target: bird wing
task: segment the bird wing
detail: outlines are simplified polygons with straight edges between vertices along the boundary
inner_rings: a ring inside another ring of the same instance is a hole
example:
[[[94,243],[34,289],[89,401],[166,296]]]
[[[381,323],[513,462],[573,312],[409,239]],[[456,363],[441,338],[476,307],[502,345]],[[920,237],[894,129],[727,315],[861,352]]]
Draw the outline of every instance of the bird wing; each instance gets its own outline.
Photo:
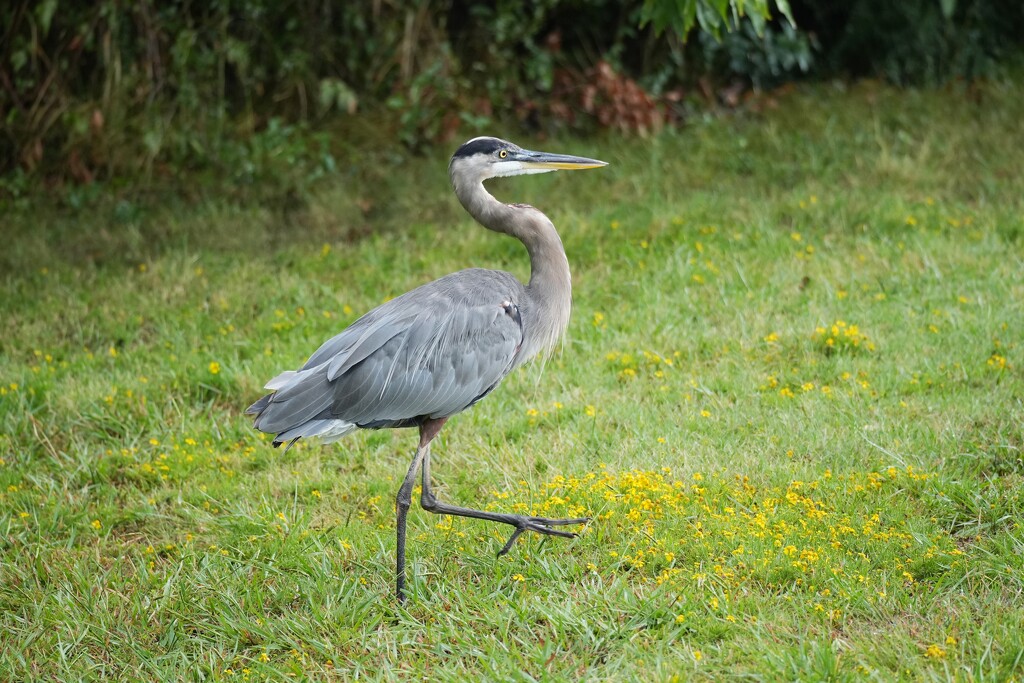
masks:
[[[523,327],[518,305],[523,300],[524,288],[512,275],[498,271],[472,269],[447,276],[398,297],[369,312],[338,335],[324,343],[298,371],[283,373],[266,385],[275,391],[249,408],[258,415],[255,426],[264,432],[283,433],[312,420],[333,419],[365,427],[406,426],[423,417],[445,418],[467,408],[492,390],[510,370],[523,341]]]

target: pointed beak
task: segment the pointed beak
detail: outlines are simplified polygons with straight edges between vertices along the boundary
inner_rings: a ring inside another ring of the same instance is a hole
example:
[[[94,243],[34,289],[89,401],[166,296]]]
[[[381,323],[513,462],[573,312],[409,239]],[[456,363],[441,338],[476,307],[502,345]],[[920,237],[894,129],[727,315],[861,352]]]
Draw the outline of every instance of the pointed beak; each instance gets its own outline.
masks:
[[[606,166],[608,162],[582,157],[525,150],[521,150],[513,155],[512,160],[521,162],[524,168],[548,171],[559,170],[576,170],[598,168]]]

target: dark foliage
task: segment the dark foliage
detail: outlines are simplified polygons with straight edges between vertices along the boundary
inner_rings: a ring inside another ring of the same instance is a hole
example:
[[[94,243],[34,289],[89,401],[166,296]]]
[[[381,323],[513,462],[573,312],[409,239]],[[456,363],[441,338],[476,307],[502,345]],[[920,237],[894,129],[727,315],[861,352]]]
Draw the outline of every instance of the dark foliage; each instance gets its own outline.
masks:
[[[935,85],[956,78],[969,80],[991,74],[996,64],[1008,58],[1019,57],[1024,46],[1024,4],[1018,0],[902,0],[896,3],[885,0],[854,0],[850,2],[815,2],[811,0],[791,2],[796,23],[804,33],[813,34],[822,48],[819,57],[819,71],[824,74],[836,74],[851,77],[882,77],[899,85]]]
[[[327,138],[309,133],[358,110],[371,114],[383,137],[397,138],[413,149],[480,130],[496,120],[541,132],[603,128],[642,133],[679,119],[703,101],[734,103],[743,87],[767,88],[806,74],[881,75],[899,83],[925,83],[986,74],[998,60],[1020,51],[1024,25],[1022,4],[1008,0],[855,0],[849,3],[792,2],[797,29],[787,19],[766,20],[767,0],[746,0],[747,16],[737,19],[729,9],[736,0],[540,0],[528,4],[514,0],[353,0],[343,3],[304,0],[122,1],[15,0],[0,8],[0,192],[19,193],[38,177],[87,183],[99,178],[164,176],[204,168],[240,184],[283,173],[305,180],[334,170]],[[685,43],[678,32],[700,25],[697,39]]]

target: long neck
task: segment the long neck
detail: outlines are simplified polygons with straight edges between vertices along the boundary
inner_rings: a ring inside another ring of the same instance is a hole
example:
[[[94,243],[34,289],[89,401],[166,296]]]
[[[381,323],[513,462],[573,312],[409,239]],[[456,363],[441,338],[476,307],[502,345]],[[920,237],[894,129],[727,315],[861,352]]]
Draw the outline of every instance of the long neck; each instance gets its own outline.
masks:
[[[527,297],[524,324],[525,338],[520,357],[524,360],[555,345],[567,329],[571,307],[571,278],[568,261],[560,238],[551,221],[536,208],[524,205],[510,205],[500,202],[487,192],[482,183],[476,182],[464,186],[456,185],[455,192],[465,209],[483,226],[494,231],[516,237],[524,244],[530,257],[531,277],[526,289]]]

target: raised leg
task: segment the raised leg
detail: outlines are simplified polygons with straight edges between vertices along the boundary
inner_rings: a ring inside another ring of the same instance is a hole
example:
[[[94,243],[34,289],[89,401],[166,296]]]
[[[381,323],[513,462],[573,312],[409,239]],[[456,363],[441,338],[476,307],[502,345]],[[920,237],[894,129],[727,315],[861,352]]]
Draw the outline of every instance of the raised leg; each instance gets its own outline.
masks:
[[[577,533],[560,530],[552,527],[587,523],[590,518],[553,519],[549,518],[490,512],[449,505],[438,501],[431,488],[430,477],[430,456],[429,441],[427,441],[422,457],[422,468],[423,472],[421,504],[424,509],[432,513],[475,518],[507,524],[516,527],[509,539],[499,551],[498,556],[506,554],[520,535],[526,531],[531,531],[542,534],[569,538],[576,537]]]
[[[414,458],[399,490],[396,500],[396,527],[397,539],[396,578],[396,596],[399,604],[405,601],[405,559],[407,514],[411,505],[412,491],[418,470],[422,466],[423,471],[421,503],[423,508],[432,513],[475,518],[507,524],[515,528],[509,539],[497,554],[500,556],[506,554],[520,535],[527,531],[569,538],[577,536],[574,532],[564,531],[553,527],[588,523],[588,518],[557,519],[490,512],[448,505],[438,501],[432,490],[430,480],[430,443],[440,430],[447,418],[425,421],[420,427],[420,441]]]

